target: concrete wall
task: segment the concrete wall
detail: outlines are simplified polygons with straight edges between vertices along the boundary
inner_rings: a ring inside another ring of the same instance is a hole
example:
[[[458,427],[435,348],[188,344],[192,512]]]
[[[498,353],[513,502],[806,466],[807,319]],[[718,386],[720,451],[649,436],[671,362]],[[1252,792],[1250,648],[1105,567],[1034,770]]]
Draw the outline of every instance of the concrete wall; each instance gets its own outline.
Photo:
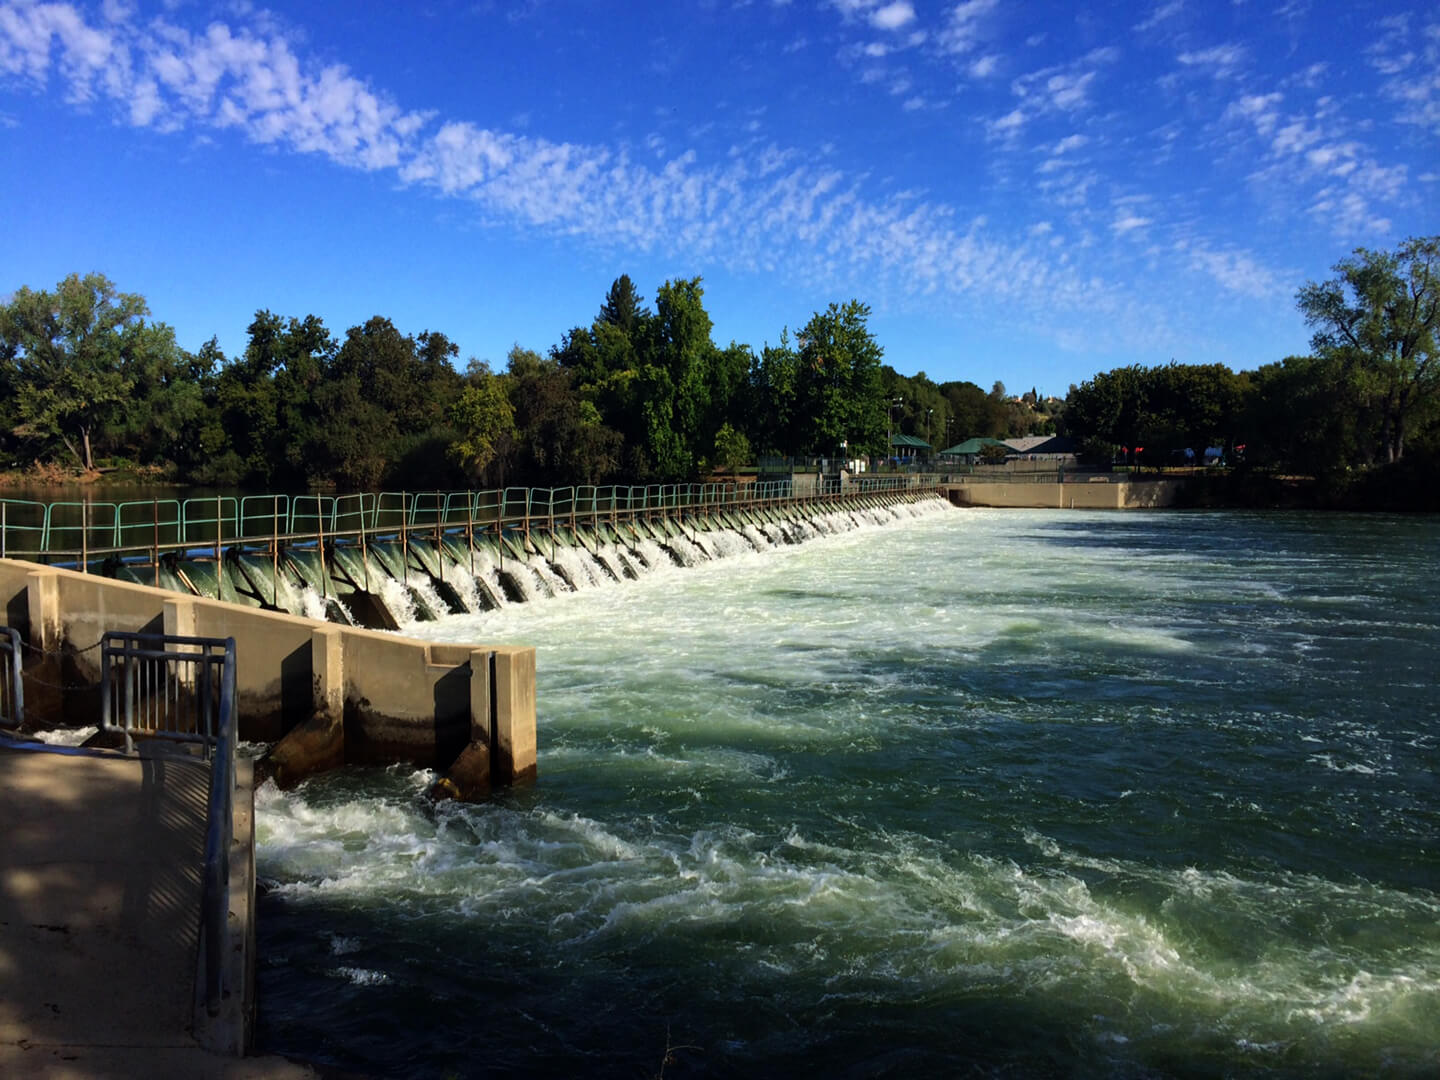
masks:
[[[0,560],[0,592],[6,624],[19,629],[28,646],[25,669],[26,715],[81,726],[98,721],[99,640],[108,629],[236,639],[238,728],[243,739],[278,743],[261,767],[282,782],[293,782],[316,771],[345,763],[407,762],[444,771],[475,741],[486,744],[486,776],[470,776],[470,788],[532,778],[536,765],[534,649],[526,647],[438,644],[245,607],[16,560]]]
[[[958,483],[946,485],[943,490],[952,503],[958,506],[1013,508],[1111,509],[1157,508],[1173,505],[1183,480],[1155,480],[1138,482],[1022,483]]]

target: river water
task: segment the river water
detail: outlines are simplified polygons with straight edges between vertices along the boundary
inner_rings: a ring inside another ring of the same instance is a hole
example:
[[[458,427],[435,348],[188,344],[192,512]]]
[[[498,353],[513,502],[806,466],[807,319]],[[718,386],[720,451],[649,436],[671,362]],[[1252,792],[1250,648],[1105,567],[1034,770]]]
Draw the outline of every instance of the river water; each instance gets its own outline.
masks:
[[[259,799],[261,1045],[384,1076],[650,1076],[685,1077],[1349,1075],[1432,1076],[1440,1069],[1440,520],[1378,516],[940,510],[888,525],[410,629],[435,639],[531,642],[539,648],[539,783],[481,806],[430,805],[422,796],[431,776],[405,768],[342,771]]]

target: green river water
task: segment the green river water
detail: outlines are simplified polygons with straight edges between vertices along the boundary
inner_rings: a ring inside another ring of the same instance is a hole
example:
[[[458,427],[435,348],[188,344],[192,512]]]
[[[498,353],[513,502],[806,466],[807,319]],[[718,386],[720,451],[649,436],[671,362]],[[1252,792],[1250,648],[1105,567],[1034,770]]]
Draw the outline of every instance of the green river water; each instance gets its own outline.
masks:
[[[936,510],[689,568],[663,566],[637,580],[410,628],[434,639],[531,642],[538,647],[540,782],[480,806],[430,805],[421,794],[431,777],[405,768],[342,771],[259,799],[261,1046],[381,1076],[655,1076],[671,1043],[670,1076],[1440,1076],[1440,520],[1381,516]]]

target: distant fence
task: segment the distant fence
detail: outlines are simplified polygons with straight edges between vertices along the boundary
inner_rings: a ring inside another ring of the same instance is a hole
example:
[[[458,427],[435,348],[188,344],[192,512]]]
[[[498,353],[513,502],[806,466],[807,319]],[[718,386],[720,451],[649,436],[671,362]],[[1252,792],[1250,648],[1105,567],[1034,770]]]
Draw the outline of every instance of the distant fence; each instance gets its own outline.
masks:
[[[1072,461],[1014,459],[1001,464],[956,465],[945,468],[941,474],[943,483],[1081,483],[1114,475],[1116,480],[1134,480],[1140,477],[1105,466],[1081,466]],[[1145,479],[1160,478],[1161,472],[1145,473]],[[1174,472],[1168,469],[1164,475],[1171,476]]]
[[[178,551],[219,558],[223,549],[234,545],[276,547],[288,544],[418,535],[465,535],[618,522],[640,516],[703,514],[729,509],[826,502],[855,496],[935,490],[941,479],[937,474],[866,475],[818,481],[811,490],[797,491],[792,480],[635,486],[588,486],[544,489],[516,487],[464,492],[394,492],[335,495],[262,495],[122,502],[40,502],[0,499],[0,557],[88,565],[93,559],[151,557]]]

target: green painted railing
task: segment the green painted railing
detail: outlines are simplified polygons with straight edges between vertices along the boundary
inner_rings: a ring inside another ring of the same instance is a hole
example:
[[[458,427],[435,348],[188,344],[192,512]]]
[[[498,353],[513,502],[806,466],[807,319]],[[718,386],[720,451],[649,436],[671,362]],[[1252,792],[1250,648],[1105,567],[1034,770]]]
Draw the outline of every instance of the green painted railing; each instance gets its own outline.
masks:
[[[711,513],[732,509],[817,504],[866,495],[936,490],[941,478],[932,474],[889,474],[848,479],[842,492],[838,481],[823,482],[798,495],[791,480],[730,484],[615,485],[538,489],[516,487],[466,492],[390,492],[335,495],[263,495],[122,502],[37,502],[0,498],[0,556],[50,562],[150,556],[179,552],[219,557],[223,548],[351,541],[464,534],[470,536],[517,530],[612,523],[643,515]]]

